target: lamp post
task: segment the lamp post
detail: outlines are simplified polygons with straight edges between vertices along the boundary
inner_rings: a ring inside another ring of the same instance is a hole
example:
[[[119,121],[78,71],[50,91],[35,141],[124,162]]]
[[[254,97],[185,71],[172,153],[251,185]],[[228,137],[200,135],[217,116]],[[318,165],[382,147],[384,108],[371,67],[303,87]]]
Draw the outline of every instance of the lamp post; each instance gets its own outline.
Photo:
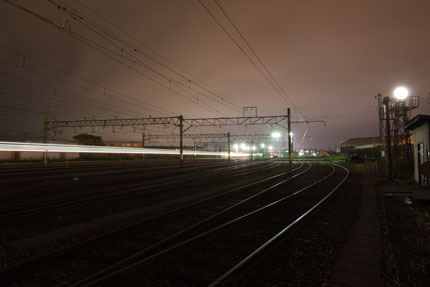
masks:
[[[395,102],[394,101],[393,111],[390,111],[390,97],[383,97],[383,103],[385,107],[386,119],[386,143],[387,145],[386,150],[388,167],[388,171],[389,179],[392,180],[393,176],[393,158],[392,151],[391,136],[390,113],[393,112],[394,140],[394,157],[396,165],[397,166],[399,143],[399,121],[398,108],[402,109],[405,105],[406,100],[409,95],[407,88],[403,87],[398,87],[394,90],[393,94]],[[405,141],[404,145],[408,144]]]

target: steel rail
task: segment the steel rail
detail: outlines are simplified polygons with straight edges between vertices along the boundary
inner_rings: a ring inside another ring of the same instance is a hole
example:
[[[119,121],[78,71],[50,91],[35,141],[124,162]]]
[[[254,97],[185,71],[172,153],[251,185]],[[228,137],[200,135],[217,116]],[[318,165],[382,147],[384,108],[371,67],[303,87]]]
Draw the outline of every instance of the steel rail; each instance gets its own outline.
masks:
[[[119,228],[80,242],[75,243],[63,249],[51,252],[7,267],[0,271],[0,282],[5,282],[7,283],[11,276],[19,274],[25,269],[36,264],[39,264],[52,258],[69,254],[85,245],[94,244],[104,239],[118,236],[134,228],[138,227],[151,221],[154,221],[160,218],[170,216],[182,212],[187,209],[193,208],[206,203],[229,195],[251,187],[260,184],[270,181],[290,173],[292,173],[303,168],[303,164],[286,172],[284,172],[252,182],[240,187],[235,188],[226,192],[212,196],[176,209],[168,211],[150,218],[144,219],[127,226]]]
[[[222,171],[239,167],[246,167],[251,163],[247,162],[239,165],[233,165],[225,166],[225,163],[217,165],[203,165],[203,167],[212,168],[217,168],[215,173],[222,172]],[[19,201],[13,201],[3,202],[0,206],[0,210],[11,207],[19,206],[23,206],[36,202],[34,199],[30,202],[24,202],[21,200]],[[178,173],[174,174],[171,178],[176,177],[180,177],[187,180],[192,179],[196,177],[195,175],[184,176],[182,171],[190,172],[196,169],[201,170],[201,165],[190,167],[186,170],[180,169],[181,172],[178,176]],[[54,200],[63,197],[69,198],[72,196],[68,193],[52,195],[50,195],[49,198],[44,198],[38,199],[37,202],[42,202]],[[143,186],[141,182],[131,184],[127,184],[127,188],[135,188]],[[138,169],[140,170],[135,170],[135,174],[138,174],[147,169]],[[105,191],[106,192],[114,191],[118,188],[111,188]],[[175,169],[163,169],[160,170],[164,172],[167,171],[171,171]],[[148,187],[155,187],[162,184],[153,184]],[[214,171],[207,171],[206,173],[214,173]],[[163,178],[163,182],[166,182],[166,178]],[[79,194],[79,197],[82,197],[82,194]],[[83,173],[80,173],[81,178]],[[98,191],[92,193],[99,193]],[[152,179],[155,181],[157,178]],[[74,173],[70,176],[75,175]]]
[[[132,187],[134,188],[126,187],[125,189],[122,187],[116,188],[120,190],[112,194],[116,189],[111,189],[102,194],[100,192],[92,193],[85,197],[81,195],[74,196],[74,198],[69,197],[51,200],[47,199],[48,202],[43,203],[37,202],[30,210],[28,205],[24,205],[25,210],[20,210],[3,214],[0,214],[0,222],[9,220],[13,220],[29,216],[41,214],[72,207],[92,204],[115,200],[123,198],[138,197],[148,195],[150,193],[138,193],[132,194],[132,192],[141,192],[141,191],[170,185],[178,179],[175,178],[171,181],[166,182],[165,180],[161,183],[143,187]],[[176,183],[175,188],[179,188],[193,184],[187,181],[198,178],[206,174],[215,175],[223,172],[227,172],[231,169],[216,171],[209,171],[205,173],[180,179],[183,183],[184,181],[188,182],[182,185]],[[261,170],[261,168],[256,168],[256,169],[245,171],[241,173],[233,173],[226,176],[224,178],[240,176]],[[7,211],[12,209],[5,208],[0,211]],[[151,193],[158,192],[160,191],[158,189]],[[230,168],[234,169],[235,165]],[[271,168],[271,166],[265,168]]]
[[[82,164],[78,163],[68,162],[67,165],[64,162],[60,164],[56,165],[50,165],[46,166],[42,165],[32,165],[26,166],[22,165],[18,166],[4,168],[0,169],[1,173],[0,176],[2,177],[19,175],[19,176],[36,174],[41,173],[46,173],[62,171],[64,172],[84,169],[89,171],[94,170],[103,169],[114,168],[118,169],[126,167],[153,168],[161,168],[176,167],[179,165],[175,162],[165,163],[153,163],[142,161],[135,161],[137,160],[124,163],[119,162],[117,163],[113,161],[109,163],[100,163],[95,162],[86,164]],[[183,167],[185,169],[189,167],[193,167],[197,165],[209,165],[210,163],[201,163],[196,163],[188,164]],[[219,162],[214,162],[213,165],[222,164]],[[228,163],[225,159],[224,165]]]
[[[335,172],[334,168],[329,174],[305,187],[280,199],[263,206],[257,209],[228,221],[194,236],[183,240],[178,243],[173,242],[173,244],[161,250],[158,249],[162,247],[177,236],[183,235],[183,232],[179,232],[178,235],[172,235],[172,236],[129,257],[116,263],[73,284],[70,286],[91,286],[124,274],[132,271],[139,267],[167,257],[179,249],[206,237],[214,233],[259,213],[299,194],[309,189],[331,177]],[[289,179],[277,183],[268,188],[265,189],[262,193],[272,190],[289,180]],[[203,224],[207,220],[205,219],[188,228],[187,231]],[[247,199],[234,206],[236,207],[249,200]],[[144,258],[137,258],[142,256]]]
[[[307,218],[317,209],[323,205],[339,188],[347,179],[349,177],[350,171],[346,167],[336,164],[332,164],[345,170],[346,174],[340,182],[322,199],[305,212],[298,217],[291,223],[274,236],[268,240],[263,244],[233,267],[226,272],[217,279],[210,284],[209,287],[222,286],[227,286],[228,284],[232,284],[233,281],[236,282],[245,275],[249,268],[253,263],[264,255],[267,255],[267,252],[272,248],[290,232],[300,224]]]
[[[68,178],[73,175],[77,172],[82,176],[93,176],[110,174],[125,173],[132,171],[137,172],[142,170],[135,170],[136,166],[122,166],[118,167],[112,166],[102,167],[100,169],[87,168],[83,170],[75,168],[67,168],[60,171],[54,169],[52,172],[56,174],[46,174],[45,170],[41,170],[20,174],[16,174],[20,177],[16,178],[1,179],[0,175],[0,183],[4,184],[9,183],[20,183],[25,182],[38,181],[42,179],[46,180],[51,179],[59,179]],[[195,165],[187,166],[180,169],[181,172],[197,169],[200,166],[208,167],[211,165],[205,164],[197,164]],[[163,165],[159,167],[153,167],[152,170],[161,170],[165,168]],[[31,174],[41,175],[39,176],[25,177],[25,175],[33,175]],[[144,166],[143,169],[151,169],[151,166]],[[218,165],[223,165],[227,163],[218,163]],[[173,164],[172,167],[176,167]]]

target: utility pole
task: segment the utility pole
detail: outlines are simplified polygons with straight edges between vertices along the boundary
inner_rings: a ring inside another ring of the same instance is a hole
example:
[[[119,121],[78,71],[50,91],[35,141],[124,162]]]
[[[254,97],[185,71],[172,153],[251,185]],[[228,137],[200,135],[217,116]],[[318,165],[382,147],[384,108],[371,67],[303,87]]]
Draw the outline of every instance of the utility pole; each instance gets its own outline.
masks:
[[[389,106],[390,98],[388,97],[384,97],[383,100],[383,104],[385,105],[386,119],[386,143],[387,147],[386,148],[387,152],[388,164],[388,171],[389,179],[392,180],[393,171],[392,169],[392,165],[391,146],[391,140],[390,113]]]
[[[292,148],[291,125],[291,117],[290,108],[287,109],[288,123],[288,142],[289,160],[289,167],[293,166],[292,165],[292,160],[293,156],[292,155]]]
[[[183,120],[184,120],[182,115],[180,115],[179,118],[180,124],[179,122],[180,134],[180,163],[182,166],[183,162]]]
[[[231,157],[230,152],[231,154],[230,145],[230,132],[227,133],[228,141],[228,146],[227,144],[228,150],[228,159],[230,162]]]
[[[196,143],[194,140],[194,158],[196,158]]]
[[[142,150],[144,150],[145,144],[145,133],[142,133]],[[145,157],[144,153],[142,153],[142,159],[146,158]]]
[[[384,128],[383,124],[384,112],[384,108],[382,102],[382,94],[379,93],[377,97],[378,105],[379,128],[379,134],[380,142],[378,158],[378,167],[379,165],[378,171],[382,173],[384,172],[385,168],[385,163],[384,138]]]
[[[253,148],[254,144],[254,140],[252,140],[251,143],[251,160],[254,160],[254,149]]]
[[[43,123],[43,133],[42,137],[43,139],[43,143],[47,143],[47,138],[48,126],[48,122],[45,120]]]

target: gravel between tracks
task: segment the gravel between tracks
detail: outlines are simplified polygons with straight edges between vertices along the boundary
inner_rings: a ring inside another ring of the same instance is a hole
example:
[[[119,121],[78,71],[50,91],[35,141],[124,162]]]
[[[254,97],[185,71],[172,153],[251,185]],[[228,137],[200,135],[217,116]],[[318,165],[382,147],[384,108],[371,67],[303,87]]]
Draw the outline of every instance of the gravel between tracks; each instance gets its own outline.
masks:
[[[202,198],[218,193],[229,188],[243,184],[250,181],[250,178],[241,176],[230,182],[225,182],[217,181],[206,186],[203,190],[196,187],[185,189],[179,192],[172,192],[167,196],[157,196],[148,202],[148,200],[142,200],[141,203],[134,201],[130,203],[116,203],[99,206],[89,210],[69,209],[65,213],[57,212],[49,214],[49,216],[35,217],[20,224],[13,223],[3,226],[1,233],[3,255],[0,259],[0,268],[23,260],[68,246],[74,243],[99,234],[124,226],[129,225],[136,221],[153,216],[190,203]],[[101,219],[98,227],[92,226],[90,229],[84,230],[77,223],[75,227],[67,225],[74,222],[85,224],[90,222],[92,219],[96,219],[103,215],[107,215],[107,217],[112,217],[110,221]],[[46,243],[36,241],[31,243],[33,237],[45,232],[48,234],[48,238],[43,240]],[[12,238],[19,243],[20,238],[28,242],[20,242],[23,246],[28,245],[28,248],[17,248],[16,244],[10,244]],[[71,236],[60,232],[55,235],[55,229],[62,226],[70,231]],[[269,172],[272,173],[285,171],[286,166],[284,165]],[[252,177],[252,180],[256,180],[260,177],[268,176],[260,174]],[[124,210],[125,216],[120,217],[117,210]],[[135,207],[135,213],[130,212],[130,205]],[[53,234],[49,234],[52,229]],[[53,236],[50,241],[49,236]]]
[[[364,174],[352,169],[349,179],[345,183],[334,195],[323,208],[319,210],[305,226],[283,241],[281,245],[266,259],[258,270],[256,270],[247,278],[241,282],[239,286],[320,286],[329,285],[334,263],[341,249],[348,239],[351,228],[356,219],[360,204],[361,182]]]

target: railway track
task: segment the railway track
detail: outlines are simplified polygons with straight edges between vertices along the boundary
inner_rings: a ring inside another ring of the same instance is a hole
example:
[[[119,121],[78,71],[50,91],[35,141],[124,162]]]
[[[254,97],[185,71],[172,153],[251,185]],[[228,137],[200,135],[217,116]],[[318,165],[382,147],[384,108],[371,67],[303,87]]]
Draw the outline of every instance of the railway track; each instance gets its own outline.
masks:
[[[176,164],[167,163],[153,165],[137,162],[132,162],[127,164],[113,165],[109,164],[105,165],[99,165],[89,166],[89,165],[69,167],[57,167],[46,169],[43,167],[37,169],[23,170],[10,170],[6,169],[1,171],[0,176],[0,184],[17,184],[21,185],[43,180],[53,180],[70,179],[77,176],[84,177],[93,177],[111,175],[119,176],[120,175],[124,175],[137,174],[142,175],[143,172],[151,171],[151,173],[160,172],[164,173],[167,171],[175,170],[179,174],[183,174],[201,169],[205,170],[206,169],[227,166],[234,166],[238,164],[236,162],[230,163],[226,161],[224,162],[206,163],[208,162],[189,164],[181,167]]]
[[[297,173],[301,174],[309,170],[309,167],[305,168],[301,166],[289,172],[289,179],[285,179],[285,172],[236,188],[176,210],[171,211],[153,218],[136,223],[132,226],[128,226],[88,240],[54,253],[42,256],[2,270],[1,275],[2,280],[5,284],[9,284],[14,281],[14,274],[28,274],[29,266],[41,266],[42,262],[49,262],[52,269],[52,264],[56,265],[55,261],[64,262],[64,257],[69,258],[73,253],[73,260],[68,264],[75,266],[76,262],[81,262],[86,260],[94,262],[89,259],[76,258],[76,250],[83,250],[80,256],[85,256],[88,250],[92,250],[97,246],[103,245],[108,246],[112,250],[116,249],[112,246],[116,243],[125,241],[132,245],[137,242],[140,244],[139,249],[142,249],[143,237],[139,239],[134,237],[140,234],[143,236],[145,232],[158,226],[167,226],[169,221],[176,219],[182,221],[181,225],[173,224],[176,228],[177,232],[184,230],[184,226],[192,225],[201,218],[206,218],[218,213],[220,209],[225,210],[233,209],[232,206],[239,206],[238,202],[246,202],[249,197],[254,198],[259,191],[262,194],[271,190],[267,185],[273,186],[273,181],[283,182],[291,180],[293,178],[298,177]],[[146,245],[155,244],[158,240],[150,243],[146,237]],[[120,243],[116,250],[120,250],[125,246]],[[126,255],[129,253],[123,250],[118,252]],[[46,281],[41,285],[50,286]],[[70,270],[66,272],[70,277],[70,272],[76,272]],[[191,221],[184,221],[187,216]],[[120,236],[124,239],[119,240],[117,236]],[[38,271],[32,274],[42,274]],[[107,241],[101,245],[100,241]],[[128,236],[128,240],[123,238]],[[114,255],[114,260],[118,260]],[[211,213],[208,209],[212,209]],[[196,216],[198,212],[200,216]]]
[[[278,166],[280,162],[273,162],[262,168],[258,166],[253,167],[251,163],[247,163],[236,166],[221,167],[209,170],[203,169],[197,174],[193,174],[186,176],[178,176],[170,177],[160,180],[140,183],[129,184],[125,186],[121,185],[115,187],[111,187],[102,191],[98,190],[83,194],[82,192],[72,194],[68,193],[53,196],[51,195],[45,198],[39,198],[25,201],[21,200],[16,202],[3,202],[0,206],[0,222],[8,221],[51,212],[73,207],[95,204],[99,204],[111,201],[149,196],[152,194],[159,194],[169,186],[174,185],[176,189],[185,188],[185,187],[201,183],[202,176],[207,182],[221,175],[225,178],[232,178],[251,174],[257,172],[263,172]],[[230,173],[226,175],[223,173]],[[245,170],[240,169],[245,168]]]
[[[218,286],[231,284],[231,280],[238,280],[248,272],[258,258],[273,250],[273,246],[292,231],[299,224],[327,201],[348,177],[349,171],[340,166],[336,168],[345,170],[343,174],[335,176],[335,170],[321,178],[275,201],[264,205],[258,204],[250,212],[237,214],[235,211],[232,218],[222,220],[208,229],[206,222],[203,230],[201,222],[195,224],[192,228],[198,227],[193,236],[189,236],[190,230],[187,230],[187,236],[183,237],[183,232],[173,235],[162,244],[158,243],[147,248],[82,280],[77,282],[72,286],[151,286],[155,285],[160,286]],[[299,200],[299,195],[306,197]],[[289,212],[284,212],[289,206]],[[291,208],[294,200],[294,208]]]

